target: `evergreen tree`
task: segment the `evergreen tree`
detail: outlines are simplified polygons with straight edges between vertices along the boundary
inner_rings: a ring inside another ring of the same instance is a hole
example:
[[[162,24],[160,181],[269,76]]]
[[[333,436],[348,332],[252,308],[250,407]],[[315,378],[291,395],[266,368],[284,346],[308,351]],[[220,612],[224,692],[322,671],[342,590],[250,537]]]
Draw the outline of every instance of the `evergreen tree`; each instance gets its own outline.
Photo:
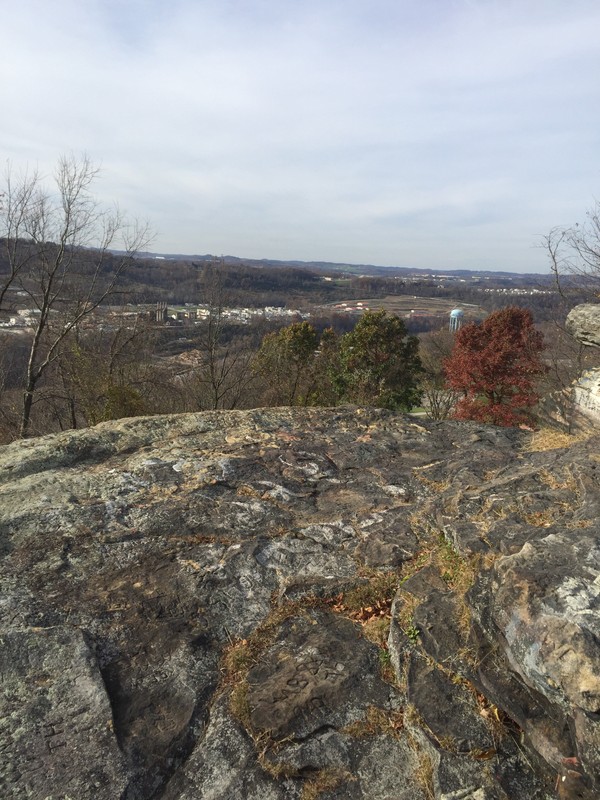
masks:
[[[372,405],[389,409],[409,411],[413,406],[419,404],[421,397],[419,378],[422,368],[418,353],[418,338],[407,335],[406,327],[400,318],[383,311],[366,311],[353,330],[342,337],[340,347],[340,365],[337,383],[340,395],[343,400],[361,405]]]

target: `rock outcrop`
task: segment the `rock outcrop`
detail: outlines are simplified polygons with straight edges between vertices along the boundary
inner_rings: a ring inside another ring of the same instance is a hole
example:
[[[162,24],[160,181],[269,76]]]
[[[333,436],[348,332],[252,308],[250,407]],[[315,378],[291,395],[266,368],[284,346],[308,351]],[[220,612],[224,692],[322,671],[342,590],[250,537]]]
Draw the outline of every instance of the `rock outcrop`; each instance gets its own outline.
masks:
[[[471,424],[422,422],[381,411],[345,408],[220,412],[126,420],[0,447],[0,546],[3,555],[0,606],[0,797],[51,800],[312,800],[498,800],[599,797],[600,793],[600,580],[598,438],[591,438],[566,449],[535,451],[536,434]]]
[[[600,305],[596,304],[581,304],[572,309],[567,317],[566,326],[568,332],[584,345],[593,346],[600,346]]]
[[[549,423],[570,431],[600,430],[600,369],[588,369],[571,386],[542,400],[542,415]],[[582,304],[574,308],[567,316],[566,327],[569,333],[585,346],[600,346],[600,304]]]

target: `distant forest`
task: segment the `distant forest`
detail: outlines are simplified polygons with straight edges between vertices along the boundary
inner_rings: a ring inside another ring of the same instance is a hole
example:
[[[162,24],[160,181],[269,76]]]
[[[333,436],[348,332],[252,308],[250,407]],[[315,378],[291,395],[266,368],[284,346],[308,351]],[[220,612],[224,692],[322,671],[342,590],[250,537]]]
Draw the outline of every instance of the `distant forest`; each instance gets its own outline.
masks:
[[[530,308],[537,323],[564,317],[570,308],[588,298],[585,292],[574,287],[565,293],[553,291],[552,275],[507,275],[496,273],[483,277],[479,274],[464,278],[449,278],[443,281],[434,276],[402,276],[361,275],[295,266],[257,266],[234,260],[230,264],[226,259],[202,260],[134,257],[120,279],[118,292],[111,295],[111,304],[147,304],[161,301],[174,305],[205,302],[207,277],[218,275],[220,287],[219,293],[224,305],[260,308],[268,305],[302,310],[330,303],[396,295],[413,295],[445,299],[478,305],[490,312],[508,305]],[[516,288],[539,289],[545,292],[522,295],[490,291]],[[0,240],[0,276],[8,272],[4,240]],[[80,250],[77,256],[84,277],[90,251]],[[417,332],[428,329],[427,320],[412,320],[410,328]],[[113,268],[112,261],[120,257],[108,254],[103,268],[109,275]]]
[[[414,295],[455,300],[459,303],[478,304],[490,312],[510,304],[531,309],[536,322],[548,321],[566,313],[571,307],[586,300],[586,294],[574,288],[565,296],[555,292],[550,275],[504,276],[498,275],[441,281],[436,277],[402,277],[362,276],[287,266],[256,267],[241,263],[230,264],[219,260],[213,261],[171,260],[136,258],[124,276],[120,296],[124,302],[145,303],[160,301],[176,304],[203,302],[204,284],[207,271],[218,270],[223,294],[228,305],[251,307],[277,306],[302,309],[321,304],[394,295]],[[548,292],[522,295],[488,291],[492,289],[511,289],[515,288],[538,289]],[[424,321],[412,321],[419,329]]]

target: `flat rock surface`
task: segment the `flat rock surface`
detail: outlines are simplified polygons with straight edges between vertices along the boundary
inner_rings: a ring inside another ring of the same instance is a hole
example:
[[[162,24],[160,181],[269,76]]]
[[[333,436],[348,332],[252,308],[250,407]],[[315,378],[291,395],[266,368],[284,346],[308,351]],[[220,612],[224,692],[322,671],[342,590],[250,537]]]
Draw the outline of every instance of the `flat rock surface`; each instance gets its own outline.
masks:
[[[2,680],[0,719],[0,795],[4,798],[154,800],[287,800],[384,800],[459,797],[542,800],[554,796],[557,777],[564,798],[598,797],[600,784],[599,685],[598,440],[592,438],[568,449],[529,452],[530,433],[471,424],[426,422],[373,409],[340,408],[219,412],[125,420],[0,447],[0,661]]]
[[[303,738],[323,727],[340,728],[363,717],[370,705],[384,707],[389,704],[391,688],[378,677],[378,650],[363,638],[360,629],[353,623],[328,613],[313,612],[304,617],[292,617],[283,623],[274,643],[262,656],[260,664],[251,669],[248,675],[248,700],[251,710],[250,718],[253,728],[261,732],[268,732],[277,740],[292,735]]]
[[[121,795],[127,784],[125,765],[113,732],[112,710],[95,659],[84,642],[82,634],[75,629],[54,628],[5,631],[0,638],[0,705],[2,712],[0,719],[0,747],[4,763],[0,783],[3,798],[11,795],[38,798],[69,795],[73,797],[90,796],[110,800]],[[77,753],[77,770],[73,769],[73,753]]]

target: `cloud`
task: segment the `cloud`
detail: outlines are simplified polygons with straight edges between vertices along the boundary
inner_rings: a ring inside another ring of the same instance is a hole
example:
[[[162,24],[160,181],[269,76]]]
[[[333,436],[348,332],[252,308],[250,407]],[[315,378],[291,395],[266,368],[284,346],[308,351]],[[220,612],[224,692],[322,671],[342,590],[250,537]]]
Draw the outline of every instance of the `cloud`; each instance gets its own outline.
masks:
[[[152,222],[159,232],[156,250],[426,266],[479,267],[522,270],[545,270],[543,255],[532,247],[541,233],[582,216],[598,190],[600,171],[598,84],[600,9],[593,1],[490,0],[306,0],[296,4],[274,0],[177,0],[168,4],[162,0],[57,0],[53,4],[23,0],[5,14],[0,97],[5,113],[0,140],[3,152],[17,163],[36,162],[49,172],[59,153],[85,151],[104,166],[98,192]]]

